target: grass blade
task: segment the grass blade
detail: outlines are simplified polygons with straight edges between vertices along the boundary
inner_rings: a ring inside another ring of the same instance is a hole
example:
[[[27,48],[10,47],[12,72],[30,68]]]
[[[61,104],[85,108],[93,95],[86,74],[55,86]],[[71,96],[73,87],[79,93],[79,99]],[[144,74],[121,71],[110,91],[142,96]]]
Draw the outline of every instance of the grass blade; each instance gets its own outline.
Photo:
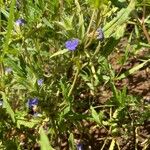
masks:
[[[50,56],[50,58],[60,55],[64,54],[64,53],[68,52],[68,49],[63,49],[65,50],[61,50],[57,52]]]
[[[122,74],[118,77],[117,76],[117,80],[119,80],[125,78],[129,75],[134,73],[136,71],[140,69],[147,63],[150,61],[150,59],[146,61],[145,61],[142,63],[134,67]]]

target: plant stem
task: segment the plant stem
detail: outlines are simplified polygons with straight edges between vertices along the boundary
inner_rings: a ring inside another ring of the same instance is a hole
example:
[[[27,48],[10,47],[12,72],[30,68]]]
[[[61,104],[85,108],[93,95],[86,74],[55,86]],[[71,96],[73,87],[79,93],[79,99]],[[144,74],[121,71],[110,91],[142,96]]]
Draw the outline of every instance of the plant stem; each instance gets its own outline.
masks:
[[[139,26],[141,26],[141,27],[143,31],[145,36],[146,36],[148,43],[150,43],[150,38],[149,34],[147,30],[144,22],[145,18],[146,7],[144,4],[143,9],[143,14],[142,19],[143,20],[139,19],[137,12],[135,11],[132,13],[135,18],[136,19]]]
[[[86,35],[88,34],[92,25],[93,20],[94,20],[95,11],[94,9],[92,16],[87,30]]]
[[[79,72],[79,68],[77,68],[77,71],[75,75],[74,80],[68,94],[68,97],[70,97],[70,95],[71,95],[73,90],[75,86],[75,82],[76,83]]]
[[[87,31],[85,35],[87,36],[85,37],[89,37],[86,35],[88,35],[92,25],[92,23],[94,19],[95,14],[95,10],[94,10],[89,24]],[[84,47],[86,48],[87,46],[88,38],[86,38],[85,45]],[[93,34],[94,34],[94,33],[93,32]],[[93,35],[92,34],[92,36],[93,36]],[[91,43],[91,40],[90,41]]]
[[[150,37],[148,33],[144,21],[145,20],[146,6],[144,2],[144,6],[143,6],[143,16],[142,16],[142,22],[141,22],[141,26],[142,26],[143,31],[147,39],[148,43],[150,43]],[[145,1],[144,1],[145,2]]]

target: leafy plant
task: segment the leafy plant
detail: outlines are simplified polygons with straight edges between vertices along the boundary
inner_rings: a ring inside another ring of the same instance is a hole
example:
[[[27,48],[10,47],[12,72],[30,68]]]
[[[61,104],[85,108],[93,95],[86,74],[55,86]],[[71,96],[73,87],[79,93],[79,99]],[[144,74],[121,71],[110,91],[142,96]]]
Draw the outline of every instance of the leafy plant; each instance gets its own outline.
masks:
[[[123,142],[119,143],[118,137],[122,138],[122,141],[131,141],[131,148],[126,144],[127,149],[145,149],[150,145],[148,139],[144,138],[142,144],[137,131],[142,127],[147,130],[145,126],[149,120],[149,97],[147,103],[144,102],[147,89],[137,94],[133,88],[136,84],[136,75],[140,83],[148,79],[150,57],[149,56],[150,38],[148,33],[150,29],[149,1],[145,0],[133,0],[129,1],[121,0],[94,0],[73,0],[57,0],[53,1],[39,0],[18,1],[12,0],[5,1],[1,0],[0,5],[0,88],[0,149],[32,149],[41,148],[42,150],[61,149],[65,148],[72,149],[87,149],[91,147],[93,149],[123,149]],[[143,76],[141,78],[137,75]]]

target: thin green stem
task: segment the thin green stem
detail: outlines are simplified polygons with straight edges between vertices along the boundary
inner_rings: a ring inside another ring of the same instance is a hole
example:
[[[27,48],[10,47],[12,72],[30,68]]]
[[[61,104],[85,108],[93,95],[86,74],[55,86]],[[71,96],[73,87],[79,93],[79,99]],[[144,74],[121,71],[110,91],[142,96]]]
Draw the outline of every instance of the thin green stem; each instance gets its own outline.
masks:
[[[73,90],[75,86],[75,82],[76,83],[79,72],[79,68],[77,68],[77,72],[76,73],[71,87],[68,94],[68,97],[70,97],[70,95],[71,95]]]
[[[87,35],[89,34],[92,24],[92,23],[94,19],[95,13],[95,9],[92,14],[92,15],[88,28],[86,33],[86,37],[89,37]],[[85,45],[86,48],[87,46],[86,47],[88,40],[88,38],[86,38]]]
[[[92,25],[92,23],[94,19],[95,13],[95,9],[92,14],[92,16],[87,30],[86,34],[88,34]]]
[[[93,30],[91,37],[89,41],[87,40],[85,43],[85,48],[86,48],[90,45],[97,33],[96,32],[96,31],[100,24],[101,20],[100,11],[97,12],[96,21],[95,19],[96,23],[96,27],[95,30]],[[94,19],[95,12],[94,11],[94,15],[92,15],[91,19],[88,30],[87,31],[87,36],[88,34],[88,33],[90,30],[92,23],[92,22]]]

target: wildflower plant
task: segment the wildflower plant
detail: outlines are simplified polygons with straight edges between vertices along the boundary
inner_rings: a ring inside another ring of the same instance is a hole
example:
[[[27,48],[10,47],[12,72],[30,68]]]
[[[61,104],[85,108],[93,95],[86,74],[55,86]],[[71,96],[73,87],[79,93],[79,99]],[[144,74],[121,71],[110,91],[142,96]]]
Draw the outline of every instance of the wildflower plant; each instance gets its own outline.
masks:
[[[13,1],[2,1],[0,19],[0,55],[0,100],[0,131],[0,149],[21,149],[22,144],[27,149],[32,149],[40,143],[41,149],[63,149],[63,144],[72,149],[76,148],[81,150],[85,147],[96,149],[115,149],[118,145],[118,149],[123,149],[118,140],[118,134],[123,138],[129,135],[126,139],[134,139],[139,137],[131,134],[137,132],[139,126],[145,122],[149,115],[149,105],[142,103],[142,107],[140,107],[140,101],[137,95],[131,95],[130,91],[124,89],[120,90],[119,83],[128,77],[149,64],[150,59],[147,55],[139,59],[137,65],[130,68],[125,66],[132,56],[136,57],[141,47],[149,47],[150,38],[148,34],[149,32],[149,15],[146,10],[148,6],[147,2],[143,3],[133,0],[124,2],[120,1],[115,2],[107,0],[102,1],[98,0],[88,0],[78,1],[62,0],[48,1],[44,0],[36,1],[29,0],[25,2],[12,0]],[[123,50],[119,47],[123,40],[127,41]],[[139,143],[137,138],[133,143],[136,150]],[[146,144],[142,147],[145,149],[149,146],[148,140],[144,138]],[[74,139],[81,139],[82,143],[75,144]],[[143,21],[142,23],[139,11],[143,10]],[[118,64],[121,57],[121,67],[114,69]],[[116,66],[114,67],[112,61],[114,57]],[[141,108],[141,117],[138,112],[138,108]],[[24,139],[18,138],[20,133]],[[103,133],[105,137],[111,137],[109,138],[101,137]],[[20,19],[19,16],[25,16]],[[124,73],[124,66],[126,71]]]

